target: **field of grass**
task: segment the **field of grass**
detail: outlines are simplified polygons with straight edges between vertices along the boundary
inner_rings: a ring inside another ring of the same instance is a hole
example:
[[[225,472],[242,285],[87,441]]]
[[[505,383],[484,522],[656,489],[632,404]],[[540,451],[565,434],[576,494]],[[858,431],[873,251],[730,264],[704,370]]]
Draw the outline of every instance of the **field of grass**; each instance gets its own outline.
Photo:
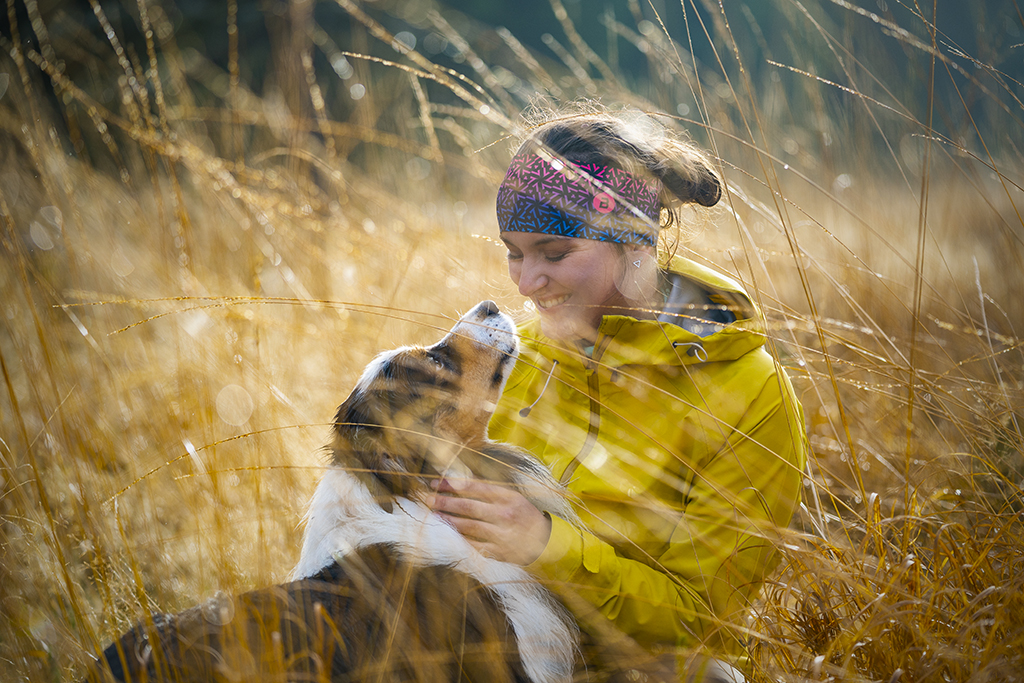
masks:
[[[53,3],[8,0],[0,70],[0,655],[4,680],[74,680],[88,657],[147,610],[179,610],[220,591],[237,592],[285,579],[299,552],[301,514],[321,470],[328,423],[370,357],[382,348],[434,340],[469,306],[487,297],[525,318],[524,304],[507,277],[492,204],[523,109],[588,97],[648,111],[713,152],[730,187],[719,208],[688,214],[684,233],[667,235],[668,247],[735,274],[749,286],[768,315],[771,341],[803,401],[813,450],[801,512],[785,536],[782,565],[752,615],[750,648],[756,681],[1005,681],[1024,672],[1024,436],[1024,355],[1016,327],[1024,325],[1023,88],[1008,70],[1024,49],[1024,21],[1015,0],[961,7],[959,1],[845,0],[652,3],[602,15],[609,41],[586,43],[572,24],[583,2],[550,1],[546,50],[525,47],[514,35],[427,0],[268,4],[259,8],[229,0],[201,31],[169,2],[97,3],[78,14]]]

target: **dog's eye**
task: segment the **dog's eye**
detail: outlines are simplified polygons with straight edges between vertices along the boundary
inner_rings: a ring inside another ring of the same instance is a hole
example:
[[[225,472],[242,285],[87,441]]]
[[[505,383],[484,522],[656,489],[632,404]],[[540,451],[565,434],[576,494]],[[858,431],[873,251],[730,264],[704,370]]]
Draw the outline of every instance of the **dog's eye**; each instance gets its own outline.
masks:
[[[439,369],[444,370],[446,374],[457,376],[461,376],[461,361],[458,348],[443,342],[425,349],[425,357]]]
[[[427,358],[440,369],[448,369],[448,365],[447,360],[442,354],[436,351],[429,351],[427,354]]]

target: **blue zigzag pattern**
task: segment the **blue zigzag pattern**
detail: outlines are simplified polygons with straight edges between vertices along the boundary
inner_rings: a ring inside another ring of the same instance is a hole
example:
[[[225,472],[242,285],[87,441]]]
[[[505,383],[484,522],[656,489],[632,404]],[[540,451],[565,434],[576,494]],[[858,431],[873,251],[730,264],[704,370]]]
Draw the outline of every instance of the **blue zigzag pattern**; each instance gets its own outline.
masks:
[[[655,245],[660,211],[660,183],[646,181],[620,169],[594,165],[572,165],[567,168],[560,161],[549,162],[534,152],[524,152],[513,158],[497,198],[497,217],[502,231],[524,231],[630,244]],[[606,210],[598,211],[597,204]]]

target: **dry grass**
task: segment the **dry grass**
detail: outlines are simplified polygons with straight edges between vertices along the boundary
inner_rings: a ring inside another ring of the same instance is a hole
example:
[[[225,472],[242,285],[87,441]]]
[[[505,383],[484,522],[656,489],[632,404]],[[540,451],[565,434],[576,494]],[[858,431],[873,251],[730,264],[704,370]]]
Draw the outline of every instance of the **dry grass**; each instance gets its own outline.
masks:
[[[324,32],[300,2],[285,7],[268,50],[243,31],[232,32],[234,2],[218,36],[228,57],[221,67],[179,41],[165,6],[126,3],[107,43],[58,10],[8,3],[35,23],[36,44],[25,44],[29,20],[4,38],[0,72],[0,232],[2,252],[0,447],[0,661],[11,680],[69,680],[88,655],[147,609],[179,610],[218,590],[238,591],[284,579],[297,556],[300,514],[318,474],[326,424],[369,357],[381,348],[432,339],[461,311],[485,297],[517,310],[522,304],[505,276],[502,249],[480,236],[494,236],[493,197],[508,147],[498,141],[532,98],[602,94],[603,101],[680,114],[665,124],[684,128],[719,156],[732,192],[712,217],[692,217],[699,236],[679,248],[737,273],[757,291],[770,318],[773,342],[805,404],[813,450],[802,513],[787,536],[783,564],[750,623],[754,675],[757,680],[997,681],[1016,678],[1024,668],[1024,528],[1021,524],[1022,314],[1021,87],[994,68],[1014,50],[998,21],[1024,28],[1009,3],[979,17],[989,29],[976,65],[929,28],[931,7],[869,16],[877,7],[775,0],[758,13],[795,35],[781,52],[744,4],[686,3],[689,34],[662,35],[648,6],[645,24],[621,16],[608,27],[647,54],[649,75],[618,74],[550,24],[576,67],[526,55],[510,36],[415,3],[379,2],[364,8],[339,0],[355,17],[344,30]],[[448,37],[461,77],[392,44],[383,26]],[[692,59],[689,41],[706,45],[705,26],[721,61]],[[395,61],[400,67],[339,54],[339,48]],[[897,53],[907,69],[889,66]]]

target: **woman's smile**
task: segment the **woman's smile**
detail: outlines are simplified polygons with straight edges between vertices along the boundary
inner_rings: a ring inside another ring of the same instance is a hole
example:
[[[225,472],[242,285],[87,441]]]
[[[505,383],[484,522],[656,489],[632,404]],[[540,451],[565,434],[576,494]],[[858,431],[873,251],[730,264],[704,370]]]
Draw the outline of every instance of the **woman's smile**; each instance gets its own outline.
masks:
[[[537,308],[543,311],[546,310],[551,309],[567,301],[571,298],[571,295],[564,295],[553,298],[533,298],[534,303],[536,304]]]
[[[630,306],[617,286],[623,270],[622,250],[616,245],[606,242],[539,233],[507,231],[500,234],[508,250],[508,263],[510,276],[522,295],[532,300],[540,315],[542,331],[548,337],[561,340],[594,339],[602,317],[610,313],[622,313]]]

